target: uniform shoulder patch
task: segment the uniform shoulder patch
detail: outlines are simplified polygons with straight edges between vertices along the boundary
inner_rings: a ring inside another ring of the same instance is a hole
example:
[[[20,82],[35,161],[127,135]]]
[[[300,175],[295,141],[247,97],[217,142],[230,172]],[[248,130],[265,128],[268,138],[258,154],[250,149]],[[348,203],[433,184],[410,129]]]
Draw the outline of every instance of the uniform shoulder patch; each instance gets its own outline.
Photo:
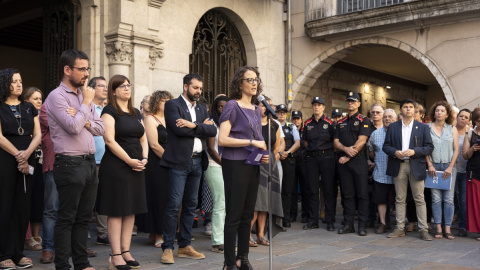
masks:
[[[331,119],[324,115],[324,120],[327,122],[331,125],[333,124],[333,121]]]
[[[360,120],[360,122],[363,122],[366,117],[364,115],[360,114],[358,114],[356,118]]]
[[[348,120],[348,116],[345,116],[344,118],[338,121],[338,123],[343,123],[347,118]]]
[[[312,117],[308,119],[307,119],[304,124],[304,125],[308,125],[313,119]]]

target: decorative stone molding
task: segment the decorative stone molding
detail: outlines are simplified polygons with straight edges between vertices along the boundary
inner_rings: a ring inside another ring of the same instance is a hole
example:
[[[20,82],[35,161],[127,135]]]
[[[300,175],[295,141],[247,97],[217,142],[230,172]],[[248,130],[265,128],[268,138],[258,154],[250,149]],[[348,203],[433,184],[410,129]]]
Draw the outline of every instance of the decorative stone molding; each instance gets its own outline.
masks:
[[[157,48],[153,47],[150,47],[149,52],[150,63],[150,67],[152,70],[155,66],[157,61],[157,58],[163,58],[163,48],[161,47]]]
[[[163,3],[167,0],[149,0],[148,5],[155,8],[159,8],[158,9],[162,7]]]
[[[109,59],[109,64],[125,64],[129,65],[131,62],[133,52],[133,48],[132,44],[127,43],[120,41],[113,41],[115,42],[106,43],[106,54]]]

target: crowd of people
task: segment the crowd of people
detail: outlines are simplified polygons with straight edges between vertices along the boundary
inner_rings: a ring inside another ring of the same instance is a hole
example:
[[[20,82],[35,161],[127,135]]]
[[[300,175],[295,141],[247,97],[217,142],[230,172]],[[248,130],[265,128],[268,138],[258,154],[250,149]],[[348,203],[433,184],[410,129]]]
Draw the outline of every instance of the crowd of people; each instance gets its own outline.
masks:
[[[448,239],[480,232],[480,108],[459,110],[444,100],[436,102],[428,112],[411,98],[400,102],[400,113],[376,103],[370,107],[369,117],[358,113],[362,102],[358,93],[348,92],[345,99],[347,112],[335,108],[328,117],[325,112],[325,100],[314,96],[311,102],[313,115],[305,120],[301,111],[292,111],[288,122],[289,109],[283,104],[274,106],[270,97],[265,100],[278,114],[278,120],[268,121],[267,106],[256,99],[263,92],[260,74],[256,68],[245,66],[235,72],[227,96],[221,93],[210,104],[202,104],[203,78],[196,73],[184,76],[182,94],[175,99],[169,91],[157,90],[142,99],[140,111],[133,106],[131,81],[123,75],[114,75],[108,80],[101,76],[89,78],[89,58],[79,50],[67,50],[58,58],[62,81],[44,100],[42,91],[33,87],[24,90],[20,71],[11,68],[0,71],[0,223],[0,270],[33,267],[33,260],[24,256],[24,250],[42,250],[41,263],[55,263],[55,269],[70,269],[70,256],[75,269],[93,270],[87,257],[97,255],[87,245],[89,236],[88,223],[94,218],[97,231],[96,243],[111,246],[109,269],[127,270],[141,267],[130,251],[132,234],[138,229],[149,234],[149,244],[163,250],[161,264],[174,264],[175,240],[178,246],[177,258],[205,259],[205,254],[192,247],[192,229],[198,221],[198,210],[204,210],[207,222],[206,233],[212,240],[211,252],[224,253],[224,269],[253,269],[248,258],[250,248],[271,243],[267,231],[274,235],[291,227],[299,215],[304,230],[318,229],[323,221],[327,231],[336,231],[340,234],[355,233],[366,237],[370,227],[378,234],[389,233],[387,238],[398,238],[417,229],[422,240]],[[341,223],[335,219],[339,189],[343,213]],[[452,232],[451,225],[458,220],[458,235]],[[450,184],[445,188],[430,185],[443,181]],[[394,212],[397,220],[392,231],[390,216]],[[272,215],[272,229],[267,224],[268,210]],[[301,214],[297,207],[301,200]]]

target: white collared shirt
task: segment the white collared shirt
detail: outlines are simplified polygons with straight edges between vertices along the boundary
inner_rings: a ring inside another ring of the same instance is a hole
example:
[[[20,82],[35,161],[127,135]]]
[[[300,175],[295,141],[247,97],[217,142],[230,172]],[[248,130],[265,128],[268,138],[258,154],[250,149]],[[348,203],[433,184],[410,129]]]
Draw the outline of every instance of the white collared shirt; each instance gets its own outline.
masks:
[[[411,148],[408,146],[410,145],[410,141],[413,125],[414,120],[412,119],[410,123],[407,125],[404,124],[403,119],[402,122],[402,152]],[[409,159],[409,157],[405,157],[404,159]]]
[[[195,101],[193,105],[182,95],[181,96],[186,103],[188,109],[191,116],[192,122],[195,122],[196,120],[196,110],[197,108],[196,103]],[[193,148],[192,153],[200,153],[204,150],[203,149],[201,141],[198,137],[195,137],[194,140],[194,144]]]

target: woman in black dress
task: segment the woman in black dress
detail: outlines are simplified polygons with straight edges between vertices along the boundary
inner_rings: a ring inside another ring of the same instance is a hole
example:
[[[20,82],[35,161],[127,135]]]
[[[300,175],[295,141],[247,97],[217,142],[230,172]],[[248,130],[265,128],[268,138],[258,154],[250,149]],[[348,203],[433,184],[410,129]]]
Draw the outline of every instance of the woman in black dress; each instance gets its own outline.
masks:
[[[102,110],[102,119],[105,124],[104,140],[107,147],[101,162],[99,171],[98,202],[98,214],[108,215],[108,237],[110,241],[112,252],[110,259],[110,269],[122,269],[139,268],[139,263],[133,259],[129,251],[135,218],[135,214],[146,213],[147,209],[145,195],[145,187],[144,170],[148,160],[148,145],[142,121],[140,112],[133,107],[131,98],[132,94],[130,81],[124,75],[115,75],[110,80],[108,88],[108,98],[109,104]]]
[[[37,109],[30,103],[24,102],[21,95],[23,90],[21,77],[19,71],[14,69],[5,69],[0,71],[0,162],[1,166],[0,181],[0,269],[30,268],[33,264],[31,259],[25,257],[23,253],[25,237],[30,215],[30,204],[33,180],[33,167],[35,167],[35,158],[32,154],[41,141],[41,135]]]
[[[167,202],[168,180],[168,169],[159,165],[167,143],[167,135],[164,112],[165,103],[174,97],[167,91],[156,91],[151,95],[150,102],[150,114],[145,117],[145,129],[149,146],[149,163],[145,170],[146,192],[148,213],[146,215],[145,231],[150,233],[149,240],[154,243],[155,247],[160,248],[163,241],[163,218]]]

